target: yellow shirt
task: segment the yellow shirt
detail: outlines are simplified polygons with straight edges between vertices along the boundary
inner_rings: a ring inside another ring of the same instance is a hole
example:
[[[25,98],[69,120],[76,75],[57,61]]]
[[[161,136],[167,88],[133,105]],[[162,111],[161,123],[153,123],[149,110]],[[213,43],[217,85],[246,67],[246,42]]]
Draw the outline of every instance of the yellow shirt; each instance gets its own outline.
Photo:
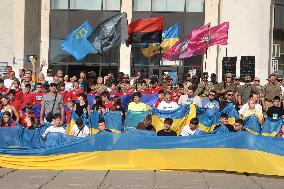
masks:
[[[258,119],[262,119],[263,118],[263,114],[255,109],[254,110],[248,109],[250,110],[245,111],[242,116],[243,116],[244,120],[246,117],[252,116],[250,115],[255,115]]]
[[[132,102],[128,105],[128,110],[133,111],[148,111],[148,108],[146,104],[141,102],[138,103]]]

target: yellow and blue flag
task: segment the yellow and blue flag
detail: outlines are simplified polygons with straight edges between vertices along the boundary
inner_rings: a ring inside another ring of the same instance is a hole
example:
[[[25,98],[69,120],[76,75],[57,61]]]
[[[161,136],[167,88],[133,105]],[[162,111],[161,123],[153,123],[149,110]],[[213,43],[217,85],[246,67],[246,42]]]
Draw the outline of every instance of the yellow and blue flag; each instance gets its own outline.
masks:
[[[77,60],[78,61],[84,58],[87,54],[92,53],[97,53],[96,49],[92,46],[92,45],[87,39],[89,35],[93,32],[93,28],[91,26],[88,22],[89,21],[85,21],[81,26],[77,28],[68,35],[64,40],[61,45],[63,50],[67,52],[76,58]]]
[[[160,53],[160,48],[162,53],[166,51],[171,47],[177,42],[178,42],[180,37],[179,35],[180,27],[179,23],[176,24],[170,27],[163,31],[162,36],[162,43],[158,45],[159,44],[153,43],[145,43],[142,47],[142,52],[144,56],[149,57],[153,56]]]

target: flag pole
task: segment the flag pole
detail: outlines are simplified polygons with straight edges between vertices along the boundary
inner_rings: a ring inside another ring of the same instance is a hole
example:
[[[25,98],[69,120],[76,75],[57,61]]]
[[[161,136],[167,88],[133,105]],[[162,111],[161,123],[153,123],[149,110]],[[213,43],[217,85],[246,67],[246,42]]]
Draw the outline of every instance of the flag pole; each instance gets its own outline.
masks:
[[[135,78],[136,71],[135,68],[135,63],[133,55],[131,54],[132,63],[133,71],[133,78]],[[135,83],[135,89],[137,93],[138,91],[138,86],[136,85],[138,85],[136,80]]]

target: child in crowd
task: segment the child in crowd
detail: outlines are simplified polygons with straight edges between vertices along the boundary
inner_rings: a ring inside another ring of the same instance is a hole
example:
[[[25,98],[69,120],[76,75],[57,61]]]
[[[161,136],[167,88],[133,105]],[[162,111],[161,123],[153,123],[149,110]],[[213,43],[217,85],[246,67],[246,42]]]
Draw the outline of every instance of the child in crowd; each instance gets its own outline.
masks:
[[[29,114],[25,117],[24,122],[24,124],[22,125],[24,125],[26,129],[31,130],[33,130],[37,128],[37,121],[35,117],[33,115]]]
[[[244,125],[244,121],[241,119],[237,119],[234,124],[234,129],[236,132],[241,131],[245,131],[247,130],[243,127]]]
[[[157,132],[157,136],[177,136],[177,133],[175,131],[171,130],[171,127],[173,123],[173,119],[171,118],[165,118],[164,123],[164,129],[161,130]]]
[[[188,136],[197,135],[201,135],[201,132],[198,127],[199,122],[198,118],[193,118],[190,120],[190,124],[183,127],[183,128],[180,134],[182,136]]]
[[[50,133],[63,133],[63,134],[65,133],[65,129],[64,128],[60,126],[60,123],[62,118],[60,114],[58,113],[57,113],[53,115],[53,124],[45,130],[44,135],[43,133],[43,138],[48,137],[46,136]]]
[[[155,127],[152,125],[152,115],[147,115],[144,120],[144,122],[142,122],[138,123],[138,124],[137,128],[141,130],[156,131]]]
[[[68,124],[69,123],[71,114],[74,109],[75,103],[73,100],[68,100],[65,110],[65,123]]]
[[[85,124],[84,126],[83,119],[81,118],[77,118],[75,122],[75,124],[72,129],[71,134],[71,135],[81,138],[83,138],[89,135],[90,133],[89,129]]]
[[[29,115],[34,117],[34,118],[36,117],[32,111],[32,109],[33,105],[31,103],[27,103],[26,108],[25,106],[25,111],[24,113],[21,109],[20,113],[21,121],[20,123],[24,126],[26,126],[25,123],[26,123],[25,121],[26,117],[30,116]]]
[[[100,120],[98,126],[99,133],[100,132],[106,131],[109,132],[113,132],[111,130],[106,128],[105,121],[104,120]]]
[[[0,127],[10,127],[8,126],[14,127],[16,126],[15,121],[14,123],[11,117],[11,113],[9,111],[5,111],[2,116],[2,120],[0,124]]]

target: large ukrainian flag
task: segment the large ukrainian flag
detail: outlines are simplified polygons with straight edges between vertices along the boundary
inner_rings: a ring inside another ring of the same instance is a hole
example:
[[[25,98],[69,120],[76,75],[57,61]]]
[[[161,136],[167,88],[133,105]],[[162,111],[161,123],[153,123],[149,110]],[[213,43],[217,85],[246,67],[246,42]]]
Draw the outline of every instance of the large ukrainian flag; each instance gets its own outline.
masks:
[[[284,176],[284,140],[280,138],[265,137],[253,135],[248,132],[242,132],[222,134],[185,137],[163,137],[144,135],[144,136],[103,132],[81,139],[59,133],[52,133],[52,141],[48,144],[42,143],[37,130],[33,131],[17,127],[12,128],[0,128],[0,167],[19,169],[39,169],[62,170],[74,169],[83,170],[159,170],[163,169],[196,170],[221,170],[262,174]]]
[[[161,46],[161,51],[162,53],[166,51],[171,47],[177,42],[178,42],[180,37],[179,36],[180,27],[179,23],[176,24],[170,27],[163,31],[162,38],[162,43],[159,45],[152,43],[144,44],[142,48],[142,52],[144,56],[149,57],[153,56],[160,53],[160,48]]]

